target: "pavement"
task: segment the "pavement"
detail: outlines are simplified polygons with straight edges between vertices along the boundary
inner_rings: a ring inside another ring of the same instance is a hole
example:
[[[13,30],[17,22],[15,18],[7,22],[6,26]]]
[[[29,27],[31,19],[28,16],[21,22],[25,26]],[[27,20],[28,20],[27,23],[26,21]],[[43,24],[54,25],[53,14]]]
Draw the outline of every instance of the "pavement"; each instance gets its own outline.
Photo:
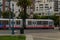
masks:
[[[32,35],[26,35],[26,40],[34,40]]]

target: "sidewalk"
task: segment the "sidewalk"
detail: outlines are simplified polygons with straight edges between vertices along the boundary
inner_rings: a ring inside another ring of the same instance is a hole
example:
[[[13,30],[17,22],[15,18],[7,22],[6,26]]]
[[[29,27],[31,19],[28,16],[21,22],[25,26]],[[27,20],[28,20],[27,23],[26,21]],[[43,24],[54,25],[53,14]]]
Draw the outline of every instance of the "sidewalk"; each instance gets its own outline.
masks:
[[[33,40],[33,36],[31,35],[26,35],[26,40]]]

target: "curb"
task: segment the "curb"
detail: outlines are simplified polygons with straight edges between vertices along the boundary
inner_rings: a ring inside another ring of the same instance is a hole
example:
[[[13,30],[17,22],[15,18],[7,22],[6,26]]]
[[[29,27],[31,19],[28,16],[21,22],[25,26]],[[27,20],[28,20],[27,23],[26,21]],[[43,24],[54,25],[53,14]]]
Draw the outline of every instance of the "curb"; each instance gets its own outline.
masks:
[[[0,34],[0,36],[16,36],[23,35],[25,34]]]

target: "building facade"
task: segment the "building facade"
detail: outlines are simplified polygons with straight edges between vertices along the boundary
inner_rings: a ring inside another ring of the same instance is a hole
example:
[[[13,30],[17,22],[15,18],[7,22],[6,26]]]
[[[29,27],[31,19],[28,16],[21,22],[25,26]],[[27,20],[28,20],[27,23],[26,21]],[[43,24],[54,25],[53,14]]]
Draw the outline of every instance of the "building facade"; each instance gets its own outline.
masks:
[[[0,11],[2,11],[2,10],[3,6],[2,8],[3,0],[0,0]]]
[[[37,14],[41,16],[49,16],[49,15],[53,15],[54,13],[58,13],[59,14],[60,13],[60,0],[32,0],[32,5],[30,7],[27,7],[27,12],[30,16],[31,14]],[[2,6],[4,12],[5,10],[10,10],[13,11],[16,14],[16,18],[21,10],[21,7],[19,7],[16,4],[17,3],[17,0],[12,0],[12,1],[10,1],[10,3],[9,3],[9,1],[3,0],[3,1],[1,0],[2,4],[6,4]],[[10,4],[10,5],[9,5]]]
[[[35,9],[34,13],[38,13],[36,14],[43,16],[52,15],[54,12],[54,1],[52,0],[35,0]]]
[[[60,0],[58,0],[58,16],[60,16]]]

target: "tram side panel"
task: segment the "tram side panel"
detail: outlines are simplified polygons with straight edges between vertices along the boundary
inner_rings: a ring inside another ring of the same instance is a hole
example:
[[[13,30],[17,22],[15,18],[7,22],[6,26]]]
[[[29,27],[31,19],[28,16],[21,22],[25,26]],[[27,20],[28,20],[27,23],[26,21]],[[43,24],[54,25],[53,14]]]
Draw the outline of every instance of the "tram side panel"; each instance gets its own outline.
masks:
[[[19,20],[15,20],[15,23],[14,28],[21,28],[22,26],[22,19],[17,19]]]
[[[55,23],[51,20],[47,20],[41,19],[43,20],[39,19],[26,19],[26,28],[50,28],[48,29],[54,28],[54,24],[52,23]]]
[[[22,27],[22,19],[14,19],[14,26],[13,27],[12,21],[13,19],[10,19],[10,22],[9,19],[6,25],[5,25],[7,29],[10,28],[15,27],[13,28],[18,29]]]

